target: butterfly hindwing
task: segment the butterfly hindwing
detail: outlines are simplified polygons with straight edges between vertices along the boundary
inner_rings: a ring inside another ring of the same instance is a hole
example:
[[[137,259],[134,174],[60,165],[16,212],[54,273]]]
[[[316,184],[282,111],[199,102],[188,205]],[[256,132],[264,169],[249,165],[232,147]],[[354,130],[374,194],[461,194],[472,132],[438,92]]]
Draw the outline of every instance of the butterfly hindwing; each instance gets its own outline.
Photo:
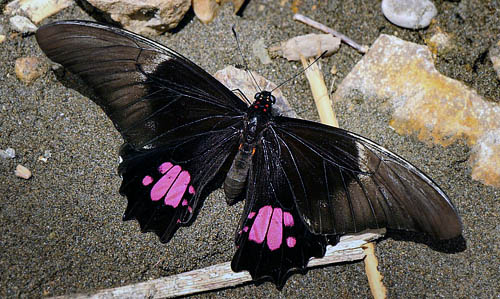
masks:
[[[221,168],[237,149],[239,137],[239,133],[231,128],[213,131],[202,137],[194,135],[186,140],[178,147],[164,147],[143,152],[136,151],[126,144],[122,149],[121,153],[123,161],[118,169],[123,179],[120,193],[127,196],[128,204],[123,220],[137,219],[143,232],[151,231],[157,234],[162,242],[168,242],[179,227],[188,224],[201,206],[203,200],[209,192],[220,186],[222,176],[218,175]]]
[[[321,234],[341,234],[357,232],[370,228],[384,228],[425,232],[437,239],[449,239],[461,234],[461,221],[453,205],[442,190],[427,176],[408,162],[380,146],[358,135],[344,130],[306,121],[281,117],[274,119],[273,130],[279,142],[283,169],[287,178],[299,211],[312,231]]]
[[[252,161],[252,167],[249,173],[245,207],[236,236],[237,251],[232,262],[232,269],[235,271],[248,270],[254,280],[268,279],[273,281],[279,288],[283,286],[288,276],[295,270],[304,270],[311,257],[323,257],[327,241],[325,236],[312,234],[302,220],[294,203],[292,194],[281,166],[278,149],[274,141],[267,138],[256,148]]]

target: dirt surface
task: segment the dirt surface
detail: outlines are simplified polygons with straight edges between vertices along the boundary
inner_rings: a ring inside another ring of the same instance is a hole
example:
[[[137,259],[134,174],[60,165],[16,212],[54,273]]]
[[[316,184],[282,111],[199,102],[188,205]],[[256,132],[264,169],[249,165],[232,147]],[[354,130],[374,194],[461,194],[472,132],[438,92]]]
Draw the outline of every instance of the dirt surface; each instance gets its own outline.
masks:
[[[221,191],[217,191],[208,198],[194,225],[180,230],[169,244],[161,244],[153,234],[140,234],[137,222],[121,222],[127,200],[118,194],[120,179],[117,174],[118,149],[122,141],[112,124],[98,107],[75,89],[67,88],[58,71],[50,70],[29,86],[16,79],[14,65],[16,58],[28,56],[44,57],[33,36],[10,35],[7,16],[0,16],[0,22],[7,32],[7,40],[0,45],[0,149],[11,147],[16,150],[16,159],[0,159],[0,297],[38,297],[85,292],[130,284],[200,268],[230,260],[235,251],[233,238],[243,204],[227,207]],[[432,177],[448,194],[459,210],[464,226],[463,238],[437,243],[423,236],[408,234],[392,234],[377,245],[380,268],[391,298],[425,297],[458,298],[462,297],[493,298],[500,294],[498,220],[500,191],[470,180],[470,167],[465,163],[470,151],[461,142],[446,148],[422,143],[412,136],[399,136],[389,128],[388,119],[377,103],[365,101],[348,110],[346,103],[337,103],[336,108],[341,127],[363,135],[400,154]],[[227,66],[242,63],[230,30],[233,24],[239,33],[244,53],[248,53],[249,67],[278,84],[291,76],[302,66],[276,58],[269,66],[261,65],[251,54],[251,43],[262,36],[268,45],[287,38],[316,31],[292,20],[291,1],[250,1],[241,17],[233,15],[231,5],[224,6],[213,23],[204,26],[190,13],[177,31],[154,39],[178,51],[212,73]],[[434,1],[439,11],[436,21],[441,28],[454,36],[457,49],[437,59],[437,67],[443,74],[462,81],[493,102],[500,102],[499,81],[487,56],[489,46],[500,38],[500,1],[462,1]],[[272,284],[249,285],[198,295],[194,297],[310,297],[365,298],[371,296],[362,262],[313,269],[304,275],[293,275],[280,293]],[[371,44],[381,33],[392,34],[409,41],[423,44],[426,30],[415,31],[398,28],[387,21],[381,13],[379,1],[301,1],[298,11],[341,32],[363,44]],[[335,79],[334,89],[362,56],[344,43],[338,53],[322,62],[327,86]],[[302,118],[318,120],[306,79],[298,77],[281,89]],[[42,22],[68,19],[92,19],[80,7],[74,6]],[[17,178],[13,173],[17,164],[22,164],[34,172],[30,181]],[[46,149],[52,154],[46,163],[37,160]],[[334,64],[339,72],[334,76],[328,72]]]

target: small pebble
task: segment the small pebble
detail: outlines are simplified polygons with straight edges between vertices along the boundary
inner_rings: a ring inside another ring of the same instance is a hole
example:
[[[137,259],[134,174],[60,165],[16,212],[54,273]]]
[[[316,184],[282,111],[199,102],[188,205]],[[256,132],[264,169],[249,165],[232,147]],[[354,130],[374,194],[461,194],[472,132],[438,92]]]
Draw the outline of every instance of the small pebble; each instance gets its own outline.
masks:
[[[429,30],[429,37],[425,39],[426,44],[434,55],[442,55],[452,51],[454,47],[451,36],[440,28],[439,26],[433,26]]]
[[[10,18],[9,21],[12,30],[22,33],[34,33],[38,29],[28,18],[21,16],[16,15]]]
[[[16,176],[28,180],[32,175],[31,171],[27,168],[20,164],[18,164],[16,168],[15,173]]]
[[[38,158],[38,160],[43,162],[46,163],[51,156],[51,154],[50,150],[45,150],[43,155]]]
[[[51,154],[50,150],[45,150],[43,155],[38,158],[38,160],[43,162],[46,163],[51,156]]]
[[[383,0],[381,5],[384,16],[392,23],[403,28],[414,29],[420,29],[428,26],[437,13],[437,9],[431,1],[427,0]]]
[[[268,64],[272,62],[270,57],[269,56],[266,48],[265,43],[263,38],[258,38],[252,45],[253,54],[259,59],[262,64]]]
[[[48,68],[47,65],[44,65],[42,60],[36,57],[22,57],[15,60],[15,72],[18,78],[22,81],[26,83],[30,83],[32,82],[46,72]]]
[[[491,48],[489,50],[489,57],[493,65],[493,67],[497,74],[497,76],[500,80],[500,40],[497,41],[497,42],[493,44]]]
[[[4,150],[0,150],[0,157],[4,158],[5,159],[11,159],[15,158],[15,150],[12,148],[8,148]]]

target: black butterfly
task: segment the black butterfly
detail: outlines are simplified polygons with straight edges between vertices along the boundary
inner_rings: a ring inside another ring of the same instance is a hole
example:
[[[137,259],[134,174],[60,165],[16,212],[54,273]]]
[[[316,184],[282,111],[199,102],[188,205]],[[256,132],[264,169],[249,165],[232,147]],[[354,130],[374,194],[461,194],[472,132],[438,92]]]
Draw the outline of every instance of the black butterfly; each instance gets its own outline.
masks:
[[[223,183],[229,205],[244,198],[245,208],[236,235],[237,250],[232,262],[233,271],[249,270],[254,280],[269,279],[281,288],[292,270],[304,270],[311,257],[323,257],[326,245],[337,236],[373,228],[384,228],[424,232],[437,239],[448,239],[461,235],[462,225],[456,210],[443,191],[427,176],[405,160],[371,141],[350,132],[316,123],[273,114],[274,97],[268,90],[257,93],[253,104],[248,106],[212,76],[178,53],[151,40],[125,30],[86,21],[63,21],[43,26],[36,33],[37,42],[48,57],[78,75],[93,88],[98,97],[95,101],[106,113],[125,140],[120,153],[123,160],[118,169],[123,181],[119,192],[129,198],[124,220],[137,219],[143,232],[155,232],[162,242],[168,242],[179,227],[190,224],[207,195]]]

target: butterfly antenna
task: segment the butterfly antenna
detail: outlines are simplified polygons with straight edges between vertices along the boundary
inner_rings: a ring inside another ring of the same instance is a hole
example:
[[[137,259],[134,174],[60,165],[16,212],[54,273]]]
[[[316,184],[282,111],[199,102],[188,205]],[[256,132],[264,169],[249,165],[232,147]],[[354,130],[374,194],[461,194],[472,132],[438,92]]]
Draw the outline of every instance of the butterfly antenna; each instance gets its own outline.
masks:
[[[245,68],[245,69],[252,79],[260,93],[262,90],[254,77],[248,67],[248,65],[244,55],[241,49],[238,37],[233,25],[231,29],[232,29],[233,34],[236,41],[238,50],[242,58]]]
[[[328,52],[326,51],[325,51],[310,64],[304,69],[300,71],[298,71],[295,75],[281,83],[269,92],[273,93],[272,92],[280,87],[285,84],[292,80],[303,73],[310,67],[313,65]]]

